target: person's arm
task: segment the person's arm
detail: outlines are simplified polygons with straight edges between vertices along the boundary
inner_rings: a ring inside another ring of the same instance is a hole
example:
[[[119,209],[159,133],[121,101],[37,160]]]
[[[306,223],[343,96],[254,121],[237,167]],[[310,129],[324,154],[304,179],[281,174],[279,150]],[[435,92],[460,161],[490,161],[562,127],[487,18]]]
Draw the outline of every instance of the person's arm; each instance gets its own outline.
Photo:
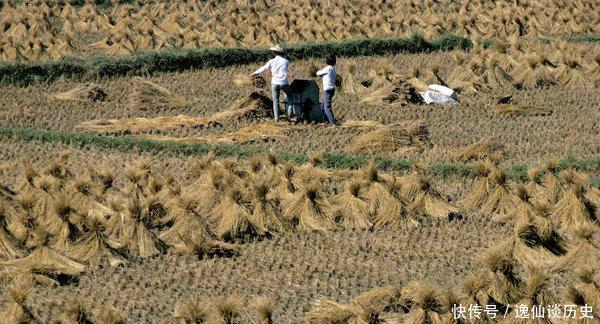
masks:
[[[271,66],[272,61],[270,59],[265,65],[256,70],[253,74],[254,75],[260,74],[264,72],[270,68]]]
[[[326,67],[316,72],[317,77],[318,76],[322,76],[328,73],[329,71],[329,66]]]

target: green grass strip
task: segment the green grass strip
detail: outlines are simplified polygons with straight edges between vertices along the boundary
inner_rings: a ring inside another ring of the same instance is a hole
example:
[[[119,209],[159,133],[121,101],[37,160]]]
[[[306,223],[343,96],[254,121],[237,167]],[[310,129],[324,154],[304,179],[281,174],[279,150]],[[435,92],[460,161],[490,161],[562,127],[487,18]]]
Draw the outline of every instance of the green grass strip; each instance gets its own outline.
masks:
[[[267,150],[252,146],[243,146],[235,144],[219,144],[185,143],[170,141],[160,141],[144,139],[128,136],[118,137],[76,132],[61,132],[29,128],[0,127],[0,136],[11,139],[32,142],[51,143],[55,142],[82,149],[91,148],[122,151],[127,152],[137,151],[155,154],[169,154],[177,156],[202,156],[212,151],[217,157],[228,157],[247,158],[259,154],[265,154]],[[383,170],[389,171],[406,172],[417,162],[407,159],[394,159],[382,157],[373,157],[357,155],[348,155],[341,153],[328,153],[319,157],[321,167],[332,169],[346,169],[355,170],[367,164],[372,160]],[[442,178],[455,177],[469,177],[474,176],[473,166],[465,163],[451,162],[436,162],[428,164],[431,174]],[[560,160],[557,167],[559,171],[572,167],[582,171],[600,171],[600,156],[578,159],[568,156]],[[533,164],[508,165],[505,170],[509,179],[516,181],[524,181],[528,179],[527,171]],[[300,165],[306,163],[311,159],[307,154],[276,151],[275,156],[279,158]],[[600,187],[600,179],[592,179],[593,186]]]
[[[92,80],[129,75],[147,75],[159,72],[173,72],[207,68],[222,68],[227,66],[247,64],[265,61],[271,56],[268,48],[213,48],[191,49],[171,49],[155,52],[146,52],[118,57],[99,57],[83,58],[65,57],[56,61],[38,62],[0,62],[0,85],[15,85],[22,86],[34,83],[45,83],[52,82],[60,78],[70,78],[80,80]],[[473,45],[468,38],[452,35],[447,35],[435,40],[426,40],[420,34],[416,33],[409,37],[399,38],[372,38],[297,44],[285,46],[286,56],[293,60],[322,57],[334,52],[341,57],[367,56],[392,54],[401,52],[412,53],[447,51],[458,49],[467,50]]]

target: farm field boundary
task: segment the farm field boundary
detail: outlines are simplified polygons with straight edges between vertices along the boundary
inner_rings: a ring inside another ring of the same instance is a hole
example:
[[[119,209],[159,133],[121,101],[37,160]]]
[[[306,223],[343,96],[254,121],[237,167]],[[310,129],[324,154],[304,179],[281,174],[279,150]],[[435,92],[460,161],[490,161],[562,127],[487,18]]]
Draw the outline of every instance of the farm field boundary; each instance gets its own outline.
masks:
[[[62,78],[70,78],[80,80],[91,80],[130,75],[147,75],[160,72],[180,72],[194,69],[215,68],[255,63],[268,59],[270,54],[267,48],[205,48],[203,49],[174,49],[155,52],[144,52],[126,56],[81,58],[67,57],[54,61],[26,62],[0,62],[0,85],[11,85],[24,86],[35,83],[49,83]],[[304,43],[285,46],[289,58],[296,60],[323,57],[332,52],[343,57],[370,56],[379,56],[398,53],[421,53],[460,50],[468,50],[474,43],[468,38],[450,34],[434,40],[427,40],[417,33],[409,37],[384,39],[380,38],[357,39],[341,41],[331,41],[316,43]],[[540,42],[550,42],[558,39],[570,42],[600,42],[600,35],[568,35],[556,38],[540,37]],[[493,40],[481,40],[483,46],[492,46]]]
[[[254,155],[267,153],[264,149],[251,146],[242,146],[234,144],[219,144],[187,143],[168,141],[158,141],[127,136],[123,137],[105,136],[87,133],[63,132],[26,128],[0,127],[0,135],[12,139],[33,142],[56,142],[79,148],[94,148],[124,151],[136,150],[149,153],[164,153],[183,156],[202,156],[211,152],[220,157],[229,157],[248,158]],[[382,157],[374,157],[340,154],[325,154],[319,157],[319,162],[322,167],[332,169],[357,169],[374,160],[381,169],[388,171],[406,171],[417,162],[406,159],[393,159]],[[475,172],[471,164],[444,162],[428,164],[432,174],[444,178],[452,176],[465,177],[473,176]],[[577,159],[566,155],[559,161],[557,169],[562,170],[572,167],[584,171],[600,171],[600,156]],[[534,164],[514,164],[505,168],[508,177],[515,181],[524,181],[528,179],[527,170]],[[273,153],[279,158],[300,165],[308,162],[311,158],[306,154],[301,154],[278,151]],[[600,187],[600,179],[595,179],[593,183],[595,187]]]
[[[52,82],[60,78],[71,78],[84,80],[107,78],[126,75],[144,75],[160,72],[174,72],[206,68],[222,68],[228,66],[254,63],[268,59],[270,55],[268,48],[208,48],[204,49],[175,49],[156,52],[148,52],[118,57],[94,57],[85,59],[68,57],[55,61],[39,62],[0,62],[0,85],[24,85],[43,82]],[[467,38],[454,35],[447,35],[438,39],[429,41],[416,33],[409,37],[384,39],[376,38],[298,44],[286,46],[286,55],[292,59],[301,59],[323,57],[332,52],[344,57],[383,55],[401,52],[410,53],[445,51],[460,49],[464,50],[469,49],[472,45],[471,41]]]

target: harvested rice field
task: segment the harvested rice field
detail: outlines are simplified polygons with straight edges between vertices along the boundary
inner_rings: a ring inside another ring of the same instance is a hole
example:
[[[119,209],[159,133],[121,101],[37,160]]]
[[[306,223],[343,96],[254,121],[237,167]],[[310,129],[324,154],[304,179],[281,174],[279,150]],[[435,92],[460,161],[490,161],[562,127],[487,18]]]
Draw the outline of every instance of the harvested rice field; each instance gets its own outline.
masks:
[[[432,147],[425,151],[390,151],[377,153],[386,157],[399,158],[405,157],[432,162],[452,161],[460,150],[485,139],[504,148],[502,163],[521,163],[540,162],[565,156],[584,157],[598,156],[600,148],[598,137],[600,132],[597,104],[600,98],[596,87],[575,89],[556,86],[551,88],[524,90],[501,88],[481,93],[460,95],[460,104],[445,106],[410,104],[405,105],[389,104],[383,101],[367,104],[361,101],[369,92],[356,94],[339,91],[334,100],[335,112],[343,127],[332,129],[311,125],[295,125],[275,134],[241,139],[242,144],[256,146],[266,149],[300,153],[343,152],[360,134],[373,129],[355,128],[352,121],[365,121],[389,124],[422,121],[427,127]],[[154,83],[169,88],[176,101],[174,105],[146,105],[142,108],[132,102],[135,90],[136,78],[120,78],[96,82],[107,96],[104,101],[82,100],[59,100],[51,96],[79,87],[76,81],[62,81],[47,85],[34,85],[26,88],[4,87],[0,89],[3,100],[0,104],[3,126],[36,128],[65,132],[89,131],[102,134],[118,134],[186,141],[215,140],[237,130],[270,120],[266,115],[240,118],[225,115],[218,120],[209,120],[212,115],[223,112],[251,94],[254,88],[231,85],[232,76],[250,74],[256,66],[242,66],[231,68],[159,75],[147,79]],[[410,74],[416,66],[420,67],[423,82],[432,82],[427,74],[433,62],[442,67],[439,74],[452,78],[453,53],[443,54],[411,55],[402,54],[381,58],[364,57],[342,61],[339,66],[342,75],[348,66],[355,66],[354,77],[358,80],[373,79],[374,70],[380,68],[394,69],[399,73]],[[512,95],[515,102],[533,107],[543,113],[502,113],[494,108],[497,98],[504,95]],[[307,77],[311,67],[320,63],[315,60],[293,62],[291,79]],[[583,46],[583,50],[591,52],[600,50],[597,46]],[[264,86],[264,96],[270,98],[270,91]]]
[[[383,2],[361,1],[289,2],[227,0],[202,2],[90,1],[0,1],[0,323],[253,323],[367,324],[390,323],[595,323],[600,321],[600,66],[598,7],[594,2],[413,1]],[[333,110],[338,123],[332,128],[308,113],[314,101],[301,103],[308,120],[294,120],[282,112],[281,121],[274,121],[270,75],[251,76],[269,54],[264,47],[280,43],[291,59],[288,80],[307,79],[306,83],[291,85],[295,98],[323,97],[321,79],[312,76],[325,65],[321,54],[339,50]]]

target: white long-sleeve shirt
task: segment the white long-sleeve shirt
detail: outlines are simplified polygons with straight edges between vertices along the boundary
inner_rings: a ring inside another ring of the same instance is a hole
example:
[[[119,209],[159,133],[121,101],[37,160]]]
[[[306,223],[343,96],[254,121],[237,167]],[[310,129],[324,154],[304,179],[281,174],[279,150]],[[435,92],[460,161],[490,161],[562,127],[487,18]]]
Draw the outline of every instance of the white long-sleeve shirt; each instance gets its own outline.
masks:
[[[288,75],[288,71],[289,61],[283,57],[278,54],[276,57],[270,60],[263,66],[258,69],[253,73],[254,75],[263,73],[270,68],[272,76],[271,85],[287,85],[288,83],[287,79]]]
[[[321,77],[322,75],[323,85],[323,89],[326,90],[331,90],[335,89],[336,73],[336,68],[333,66],[329,65],[324,68],[320,70],[316,73],[316,75]]]

